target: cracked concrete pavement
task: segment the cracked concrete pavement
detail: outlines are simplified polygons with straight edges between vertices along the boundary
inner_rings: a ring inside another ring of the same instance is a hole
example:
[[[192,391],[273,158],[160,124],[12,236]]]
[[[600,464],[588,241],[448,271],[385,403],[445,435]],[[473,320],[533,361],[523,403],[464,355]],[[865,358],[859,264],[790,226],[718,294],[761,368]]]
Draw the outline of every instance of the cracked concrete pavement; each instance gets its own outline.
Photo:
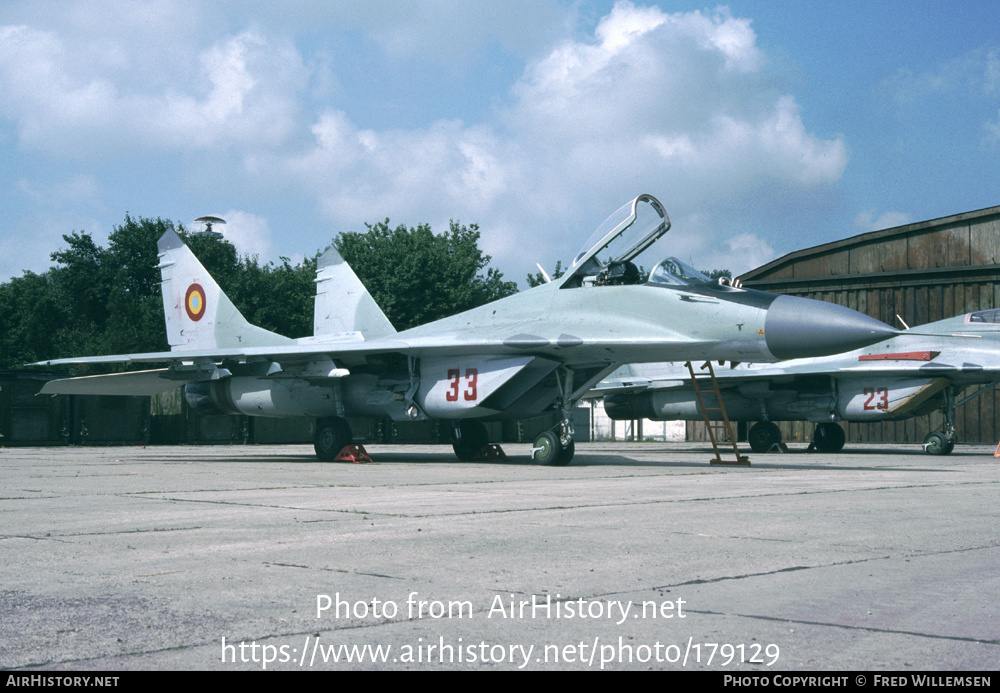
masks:
[[[751,455],[751,468],[709,467],[710,450],[698,443],[580,444],[569,467],[539,467],[528,460],[528,445],[507,445],[507,461],[461,463],[446,446],[371,446],[373,464],[320,463],[307,446],[201,447],[4,448],[0,457],[0,667],[14,670],[459,669],[712,669],[738,672],[789,670],[992,670],[1000,659],[1000,468],[991,448],[960,445],[950,457],[930,457],[914,446],[852,446],[840,454]]]

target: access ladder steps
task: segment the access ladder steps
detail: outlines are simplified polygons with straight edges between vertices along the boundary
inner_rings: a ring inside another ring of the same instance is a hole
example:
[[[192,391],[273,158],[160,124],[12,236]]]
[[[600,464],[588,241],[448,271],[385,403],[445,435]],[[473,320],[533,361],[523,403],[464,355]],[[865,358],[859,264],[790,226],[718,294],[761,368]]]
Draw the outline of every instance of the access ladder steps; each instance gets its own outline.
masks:
[[[728,465],[749,466],[750,462],[748,457],[741,455],[737,443],[737,439],[730,421],[726,412],[723,400],[711,362],[705,362],[699,370],[708,372],[707,376],[697,374],[691,361],[687,361],[686,365],[690,374],[692,384],[707,431],[715,453],[715,458],[709,462],[714,465]],[[721,455],[717,433],[725,432],[732,447],[734,459],[724,460]],[[718,407],[706,408],[703,393],[708,394],[715,394]],[[709,412],[720,412],[722,421],[715,421],[710,418]]]

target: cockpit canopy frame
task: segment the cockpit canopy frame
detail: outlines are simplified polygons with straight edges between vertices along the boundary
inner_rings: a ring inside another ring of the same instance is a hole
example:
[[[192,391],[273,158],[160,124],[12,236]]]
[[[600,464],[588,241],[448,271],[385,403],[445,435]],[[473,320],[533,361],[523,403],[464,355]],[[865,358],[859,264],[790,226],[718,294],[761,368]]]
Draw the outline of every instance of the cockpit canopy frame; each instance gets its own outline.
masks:
[[[670,229],[671,223],[662,204],[653,195],[643,194],[633,199],[606,219],[576,256],[568,272],[559,280],[561,287],[581,286],[585,278],[596,276],[613,264],[629,262],[654,243]],[[604,260],[599,259],[598,254],[606,255]]]

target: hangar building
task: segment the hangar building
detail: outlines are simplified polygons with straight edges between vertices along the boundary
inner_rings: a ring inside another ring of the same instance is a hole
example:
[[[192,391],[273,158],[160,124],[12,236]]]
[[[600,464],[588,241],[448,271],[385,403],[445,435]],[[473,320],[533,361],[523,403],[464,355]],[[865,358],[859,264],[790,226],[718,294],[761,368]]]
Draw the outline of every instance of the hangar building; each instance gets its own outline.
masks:
[[[981,309],[1000,308],[1000,206],[868,233],[792,253],[740,276],[746,287],[834,302],[859,311],[892,325],[899,326],[897,315],[911,327]],[[899,422],[847,423],[847,442],[921,443],[928,432],[942,428],[943,416],[938,413]],[[958,443],[996,443],[1000,438],[998,391],[994,388],[955,411]],[[785,440],[811,440],[813,424],[797,422],[781,424]]]

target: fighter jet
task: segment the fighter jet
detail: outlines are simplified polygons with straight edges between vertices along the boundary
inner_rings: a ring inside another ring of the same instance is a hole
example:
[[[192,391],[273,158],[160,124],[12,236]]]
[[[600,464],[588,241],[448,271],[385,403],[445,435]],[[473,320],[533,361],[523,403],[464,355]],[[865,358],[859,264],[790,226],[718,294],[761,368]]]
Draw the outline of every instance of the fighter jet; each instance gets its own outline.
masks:
[[[605,220],[560,279],[472,310],[397,333],[353,271],[332,246],[318,261],[313,336],[294,340],[249,324],[174,231],[167,231],[158,242],[169,352],[49,360],[34,365],[165,363],[155,370],[62,379],[48,383],[41,393],[127,395],[160,393],[183,385],[187,402],[196,413],[315,418],[315,453],[322,460],[334,459],[353,440],[347,417],[388,417],[397,421],[435,418],[452,422],[454,451],[463,460],[473,459],[489,442],[483,420],[529,417],[556,410],[559,423],[534,441],[532,458],[546,464],[567,464],[574,457],[574,443],[570,412],[580,397],[622,363],[704,358],[765,361],[838,352],[872,343],[898,330],[851,310],[828,303],[692,280],[693,270],[671,257],[656,267],[646,283],[641,283],[633,260],[671,228],[662,205],[652,195],[639,195]]]
[[[867,347],[839,355],[785,361],[779,364],[742,364],[715,372],[723,402],[730,421],[755,421],[748,433],[748,443],[755,452],[766,452],[781,443],[781,433],[774,421],[808,421],[816,423],[812,447],[822,452],[838,452],[845,444],[845,431],[836,421],[865,422],[906,419],[941,410],[944,415],[944,430],[929,432],[922,447],[929,454],[949,454],[956,444],[955,409],[1000,384],[1000,310],[983,310],[919,326]],[[606,413],[613,419],[703,420],[688,371],[675,364],[625,366],[596,387],[591,395],[604,395]],[[718,399],[711,393],[703,406],[718,421]]]

